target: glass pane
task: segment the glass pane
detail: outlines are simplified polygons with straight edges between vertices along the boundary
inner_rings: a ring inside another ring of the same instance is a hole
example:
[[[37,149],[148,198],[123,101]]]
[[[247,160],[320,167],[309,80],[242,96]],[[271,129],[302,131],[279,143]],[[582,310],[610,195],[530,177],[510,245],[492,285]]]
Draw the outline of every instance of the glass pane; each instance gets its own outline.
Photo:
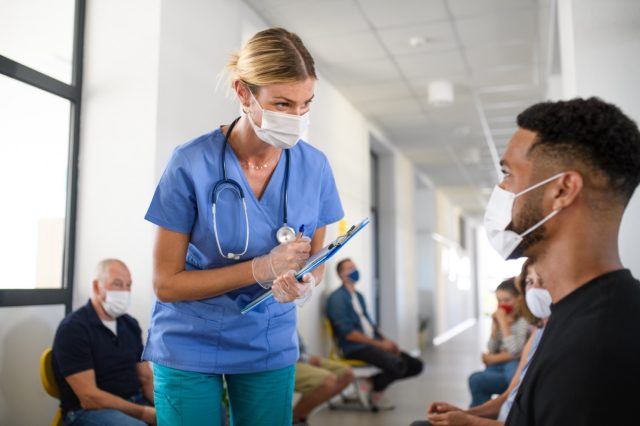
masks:
[[[70,84],[72,77],[72,66],[74,18],[74,0],[0,0],[0,54],[29,67],[35,69],[52,77]]]
[[[70,102],[61,98],[4,76],[0,75],[0,197],[2,204],[0,211],[0,271],[0,288],[61,288],[64,240],[64,227],[66,208],[70,113]]]

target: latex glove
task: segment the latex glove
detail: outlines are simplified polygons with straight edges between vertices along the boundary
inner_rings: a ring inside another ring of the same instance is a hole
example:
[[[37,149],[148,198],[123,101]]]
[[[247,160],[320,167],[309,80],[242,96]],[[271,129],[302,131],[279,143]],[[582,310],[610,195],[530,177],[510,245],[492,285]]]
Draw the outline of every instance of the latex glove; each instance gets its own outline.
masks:
[[[279,303],[287,303],[298,299],[302,302],[296,302],[300,307],[300,303],[304,304],[310,297],[312,289],[315,285],[315,277],[310,273],[305,274],[300,282],[295,277],[295,272],[291,270],[280,276],[273,282],[272,290],[275,298]]]
[[[252,271],[255,281],[263,287],[267,289],[271,287],[274,279],[279,276],[290,270],[297,271],[305,264],[309,257],[311,248],[310,244],[311,238],[304,236],[299,239],[293,240],[276,246],[266,255],[255,257],[252,261]]]
[[[313,292],[314,287],[316,286],[316,282],[315,277],[312,273],[307,273],[302,277],[302,281],[297,284],[304,286],[303,293],[301,297],[294,300],[297,306],[301,308],[305,305],[307,301],[311,299]]]

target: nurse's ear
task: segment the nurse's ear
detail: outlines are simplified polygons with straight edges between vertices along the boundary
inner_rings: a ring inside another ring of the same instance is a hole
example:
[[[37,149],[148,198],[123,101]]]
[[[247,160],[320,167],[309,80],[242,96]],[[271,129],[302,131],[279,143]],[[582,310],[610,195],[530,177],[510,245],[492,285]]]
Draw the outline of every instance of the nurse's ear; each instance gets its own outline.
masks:
[[[243,111],[246,112],[250,106],[251,96],[248,88],[244,82],[238,79],[232,81],[233,88],[242,106]]]

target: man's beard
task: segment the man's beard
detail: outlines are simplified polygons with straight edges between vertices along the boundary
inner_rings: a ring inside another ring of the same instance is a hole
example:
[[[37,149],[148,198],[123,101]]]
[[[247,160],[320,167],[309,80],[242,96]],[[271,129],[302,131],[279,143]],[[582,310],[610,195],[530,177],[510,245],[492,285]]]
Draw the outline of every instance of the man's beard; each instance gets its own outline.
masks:
[[[543,193],[537,194],[530,194],[530,197],[526,198],[518,216],[514,218],[506,229],[515,232],[520,235],[540,222],[545,216],[542,212],[542,199]],[[509,256],[508,259],[516,259],[522,257],[528,257],[532,254],[530,248],[546,238],[544,224],[525,236],[520,243]]]

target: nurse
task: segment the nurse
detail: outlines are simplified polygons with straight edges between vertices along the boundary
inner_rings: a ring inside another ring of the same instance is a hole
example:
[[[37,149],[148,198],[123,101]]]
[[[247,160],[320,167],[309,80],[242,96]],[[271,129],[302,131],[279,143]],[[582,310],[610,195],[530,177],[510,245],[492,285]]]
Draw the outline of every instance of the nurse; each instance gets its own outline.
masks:
[[[148,339],[142,358],[154,362],[155,402],[159,425],[220,425],[223,379],[228,389],[230,410],[234,425],[290,425],[295,366],[298,355],[295,300],[307,297],[309,290],[322,279],[323,269],[319,268],[298,282],[290,271],[298,269],[323,246],[326,225],[340,220],[343,212],[330,166],[324,154],[300,139],[306,131],[316,78],[313,59],[297,35],[280,28],[273,28],[256,33],[228,63],[231,85],[244,111],[239,118],[176,148],[160,180],[145,218],[158,226],[154,254],[154,287],[158,299],[153,310]],[[245,315],[239,310],[271,285],[275,296]]]

